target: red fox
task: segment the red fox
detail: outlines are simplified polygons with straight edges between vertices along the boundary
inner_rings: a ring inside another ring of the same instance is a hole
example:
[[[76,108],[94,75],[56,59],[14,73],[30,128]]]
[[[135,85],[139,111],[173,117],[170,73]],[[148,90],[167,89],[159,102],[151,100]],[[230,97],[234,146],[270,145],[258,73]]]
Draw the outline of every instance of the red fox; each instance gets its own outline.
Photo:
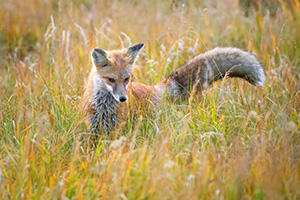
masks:
[[[200,91],[206,88],[210,84],[226,76],[243,78],[253,85],[258,86],[264,86],[265,78],[265,73],[262,65],[254,55],[241,49],[228,47],[224,48],[218,47],[203,54],[198,55],[172,73],[156,85],[150,86],[135,82],[131,82],[131,75],[133,70],[133,66],[144,44],[141,43],[122,50],[107,51],[100,49],[94,49],[91,54],[93,66],[90,72],[85,92],[83,98],[84,109],[88,112],[90,128],[90,132],[103,132],[107,134],[122,121],[126,120],[128,113],[128,108],[134,112],[139,109],[148,108],[148,105],[155,108],[161,103],[165,94],[167,94],[173,99],[183,99],[189,96],[193,90]]]

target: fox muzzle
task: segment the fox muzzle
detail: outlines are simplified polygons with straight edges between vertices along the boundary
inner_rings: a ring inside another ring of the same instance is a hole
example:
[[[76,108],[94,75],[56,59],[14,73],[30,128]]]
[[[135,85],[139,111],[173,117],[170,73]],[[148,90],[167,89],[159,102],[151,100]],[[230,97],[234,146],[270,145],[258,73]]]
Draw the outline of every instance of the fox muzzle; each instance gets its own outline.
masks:
[[[125,102],[127,99],[127,92],[126,87],[122,84],[117,86],[113,89],[113,95],[115,98],[117,100],[121,102]]]

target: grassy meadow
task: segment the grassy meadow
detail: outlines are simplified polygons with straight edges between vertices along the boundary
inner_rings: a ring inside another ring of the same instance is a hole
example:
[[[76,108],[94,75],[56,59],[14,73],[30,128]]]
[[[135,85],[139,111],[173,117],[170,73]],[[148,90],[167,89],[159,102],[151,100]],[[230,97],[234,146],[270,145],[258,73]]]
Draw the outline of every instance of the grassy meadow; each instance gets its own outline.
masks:
[[[191,0],[156,1],[152,0],[107,1],[77,0],[68,1],[48,0],[0,0],[0,199],[283,199],[300,199],[300,0],[274,1],[279,8],[271,13],[266,3],[259,1],[253,6],[242,0],[207,1]],[[150,115],[129,116],[129,120],[109,136],[102,135],[95,145],[89,141],[90,134],[79,104],[91,65],[90,52],[95,47],[109,50],[123,48],[142,42],[146,44],[135,67],[133,80],[148,84],[156,84],[174,70],[196,55],[218,46],[235,46],[255,53],[264,66],[267,78],[265,87],[255,87],[240,79],[225,79],[214,84],[211,88],[179,104],[166,100],[162,109]]]

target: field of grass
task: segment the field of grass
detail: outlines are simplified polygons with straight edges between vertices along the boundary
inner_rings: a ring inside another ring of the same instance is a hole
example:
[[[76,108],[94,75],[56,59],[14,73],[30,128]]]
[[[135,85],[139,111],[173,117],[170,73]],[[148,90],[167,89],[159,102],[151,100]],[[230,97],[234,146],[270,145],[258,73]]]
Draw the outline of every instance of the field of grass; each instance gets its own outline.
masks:
[[[0,199],[300,199],[300,0],[281,1],[276,13],[271,15],[261,2],[256,9],[249,7],[246,13],[237,0],[211,1],[190,0],[156,1],[152,0],[108,1],[77,0],[67,1],[49,0],[45,1],[33,0],[0,0]],[[124,124],[110,136],[102,136],[96,145],[90,145],[88,128],[85,123],[84,115],[80,112],[79,103],[91,65],[90,52],[95,47],[109,50],[123,48],[143,41],[145,45],[134,71],[134,80],[147,84],[155,84],[195,55],[218,46],[232,46],[241,48],[256,54],[264,66],[267,77],[266,87],[255,87],[240,79],[228,79],[215,83],[213,87],[199,94],[198,98],[190,99],[178,105],[168,101],[164,102],[163,109],[149,116],[140,115]]]

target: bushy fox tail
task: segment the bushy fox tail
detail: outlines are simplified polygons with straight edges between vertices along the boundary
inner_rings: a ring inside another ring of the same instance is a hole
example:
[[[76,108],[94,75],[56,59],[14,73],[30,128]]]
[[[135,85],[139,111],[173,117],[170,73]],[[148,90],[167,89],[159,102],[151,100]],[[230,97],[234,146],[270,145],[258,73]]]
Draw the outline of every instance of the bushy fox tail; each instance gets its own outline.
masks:
[[[222,79],[226,76],[231,77],[237,77],[242,78],[246,80],[253,85],[258,86],[264,86],[265,78],[265,73],[262,65],[259,61],[256,56],[250,53],[237,48],[233,48],[229,47],[225,48],[218,47],[214,49],[193,58],[189,62],[170,74],[167,78],[160,83],[161,86],[167,86],[167,89],[170,95],[175,98],[183,98],[187,97],[189,93],[193,90],[198,91],[204,89],[215,81]]]

